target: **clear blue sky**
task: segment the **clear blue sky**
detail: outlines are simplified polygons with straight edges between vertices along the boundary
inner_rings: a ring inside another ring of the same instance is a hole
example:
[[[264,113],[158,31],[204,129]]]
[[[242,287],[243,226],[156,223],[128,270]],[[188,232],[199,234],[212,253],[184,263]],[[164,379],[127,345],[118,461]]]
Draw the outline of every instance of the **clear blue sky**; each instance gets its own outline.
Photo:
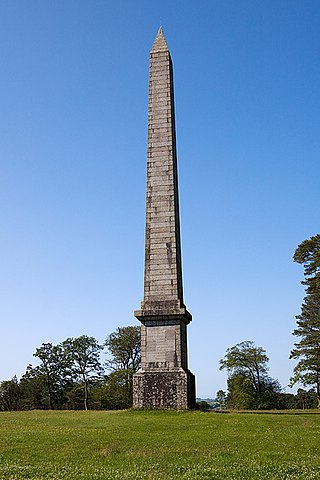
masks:
[[[143,283],[148,70],[149,52],[161,22],[174,63],[185,302],[194,318],[189,330],[190,369],[197,375],[198,395],[213,397],[218,389],[226,387],[226,372],[219,372],[218,363],[228,347],[247,339],[265,347],[270,358],[270,374],[286,386],[295,363],[288,359],[295,338],[291,335],[303,296],[302,267],[291,262],[294,250],[301,241],[319,232],[320,122],[320,62],[320,2],[307,0],[134,1],[80,0],[0,0],[0,133],[0,252],[0,315],[1,321],[0,380],[23,375],[27,364],[36,360],[31,355],[42,342],[59,342],[70,336],[93,335],[101,342],[119,326],[138,323],[132,315],[142,299]]]

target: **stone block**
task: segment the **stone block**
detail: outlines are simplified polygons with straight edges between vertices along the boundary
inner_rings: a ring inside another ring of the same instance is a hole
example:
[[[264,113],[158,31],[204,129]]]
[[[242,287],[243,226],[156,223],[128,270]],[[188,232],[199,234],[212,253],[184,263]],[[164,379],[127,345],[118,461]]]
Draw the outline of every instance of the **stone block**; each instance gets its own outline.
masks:
[[[160,371],[148,372],[141,371],[135,374],[133,380],[133,408],[183,409],[195,408],[195,376],[189,371],[161,371],[161,366]]]

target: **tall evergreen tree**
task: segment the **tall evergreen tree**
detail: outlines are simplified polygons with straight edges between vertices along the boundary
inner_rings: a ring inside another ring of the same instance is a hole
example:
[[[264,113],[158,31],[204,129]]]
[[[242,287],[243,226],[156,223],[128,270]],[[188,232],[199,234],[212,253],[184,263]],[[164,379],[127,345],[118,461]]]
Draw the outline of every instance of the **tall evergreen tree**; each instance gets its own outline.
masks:
[[[291,386],[299,382],[305,386],[313,386],[316,390],[318,401],[318,409],[320,406],[320,234],[302,242],[297,248],[292,259],[298,263],[303,264],[305,278],[301,283],[306,286],[306,295],[303,302],[300,315],[296,316],[298,327],[293,331],[293,335],[302,338],[299,342],[295,344],[295,348],[291,351],[290,358],[299,360],[294,370],[294,374],[291,380]]]

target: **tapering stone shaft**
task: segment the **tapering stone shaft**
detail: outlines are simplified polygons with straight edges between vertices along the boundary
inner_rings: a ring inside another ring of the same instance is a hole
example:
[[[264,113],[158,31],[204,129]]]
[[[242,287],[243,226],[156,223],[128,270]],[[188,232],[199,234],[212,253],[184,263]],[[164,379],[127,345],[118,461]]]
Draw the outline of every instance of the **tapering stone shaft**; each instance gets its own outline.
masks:
[[[152,48],[150,55],[149,100],[148,109],[148,151],[147,174],[145,273],[144,282],[144,301],[142,308],[150,310],[161,305],[161,310],[179,308],[183,305],[180,238],[176,148],[172,61],[161,30]]]

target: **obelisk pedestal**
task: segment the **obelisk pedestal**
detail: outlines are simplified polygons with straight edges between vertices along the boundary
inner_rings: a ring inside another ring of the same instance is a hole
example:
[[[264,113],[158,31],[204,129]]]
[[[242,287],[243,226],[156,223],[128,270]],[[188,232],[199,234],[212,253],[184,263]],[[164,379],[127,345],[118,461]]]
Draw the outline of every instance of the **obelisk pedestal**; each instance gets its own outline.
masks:
[[[192,319],[183,302],[179,209],[174,102],[172,62],[161,26],[150,53],[149,100],[148,107],[148,151],[147,174],[144,298],[140,310],[133,312],[141,323],[141,369],[134,375],[133,394],[133,405],[137,408],[162,408],[183,409],[192,408],[195,403],[195,377],[188,369],[187,344],[187,325]]]

